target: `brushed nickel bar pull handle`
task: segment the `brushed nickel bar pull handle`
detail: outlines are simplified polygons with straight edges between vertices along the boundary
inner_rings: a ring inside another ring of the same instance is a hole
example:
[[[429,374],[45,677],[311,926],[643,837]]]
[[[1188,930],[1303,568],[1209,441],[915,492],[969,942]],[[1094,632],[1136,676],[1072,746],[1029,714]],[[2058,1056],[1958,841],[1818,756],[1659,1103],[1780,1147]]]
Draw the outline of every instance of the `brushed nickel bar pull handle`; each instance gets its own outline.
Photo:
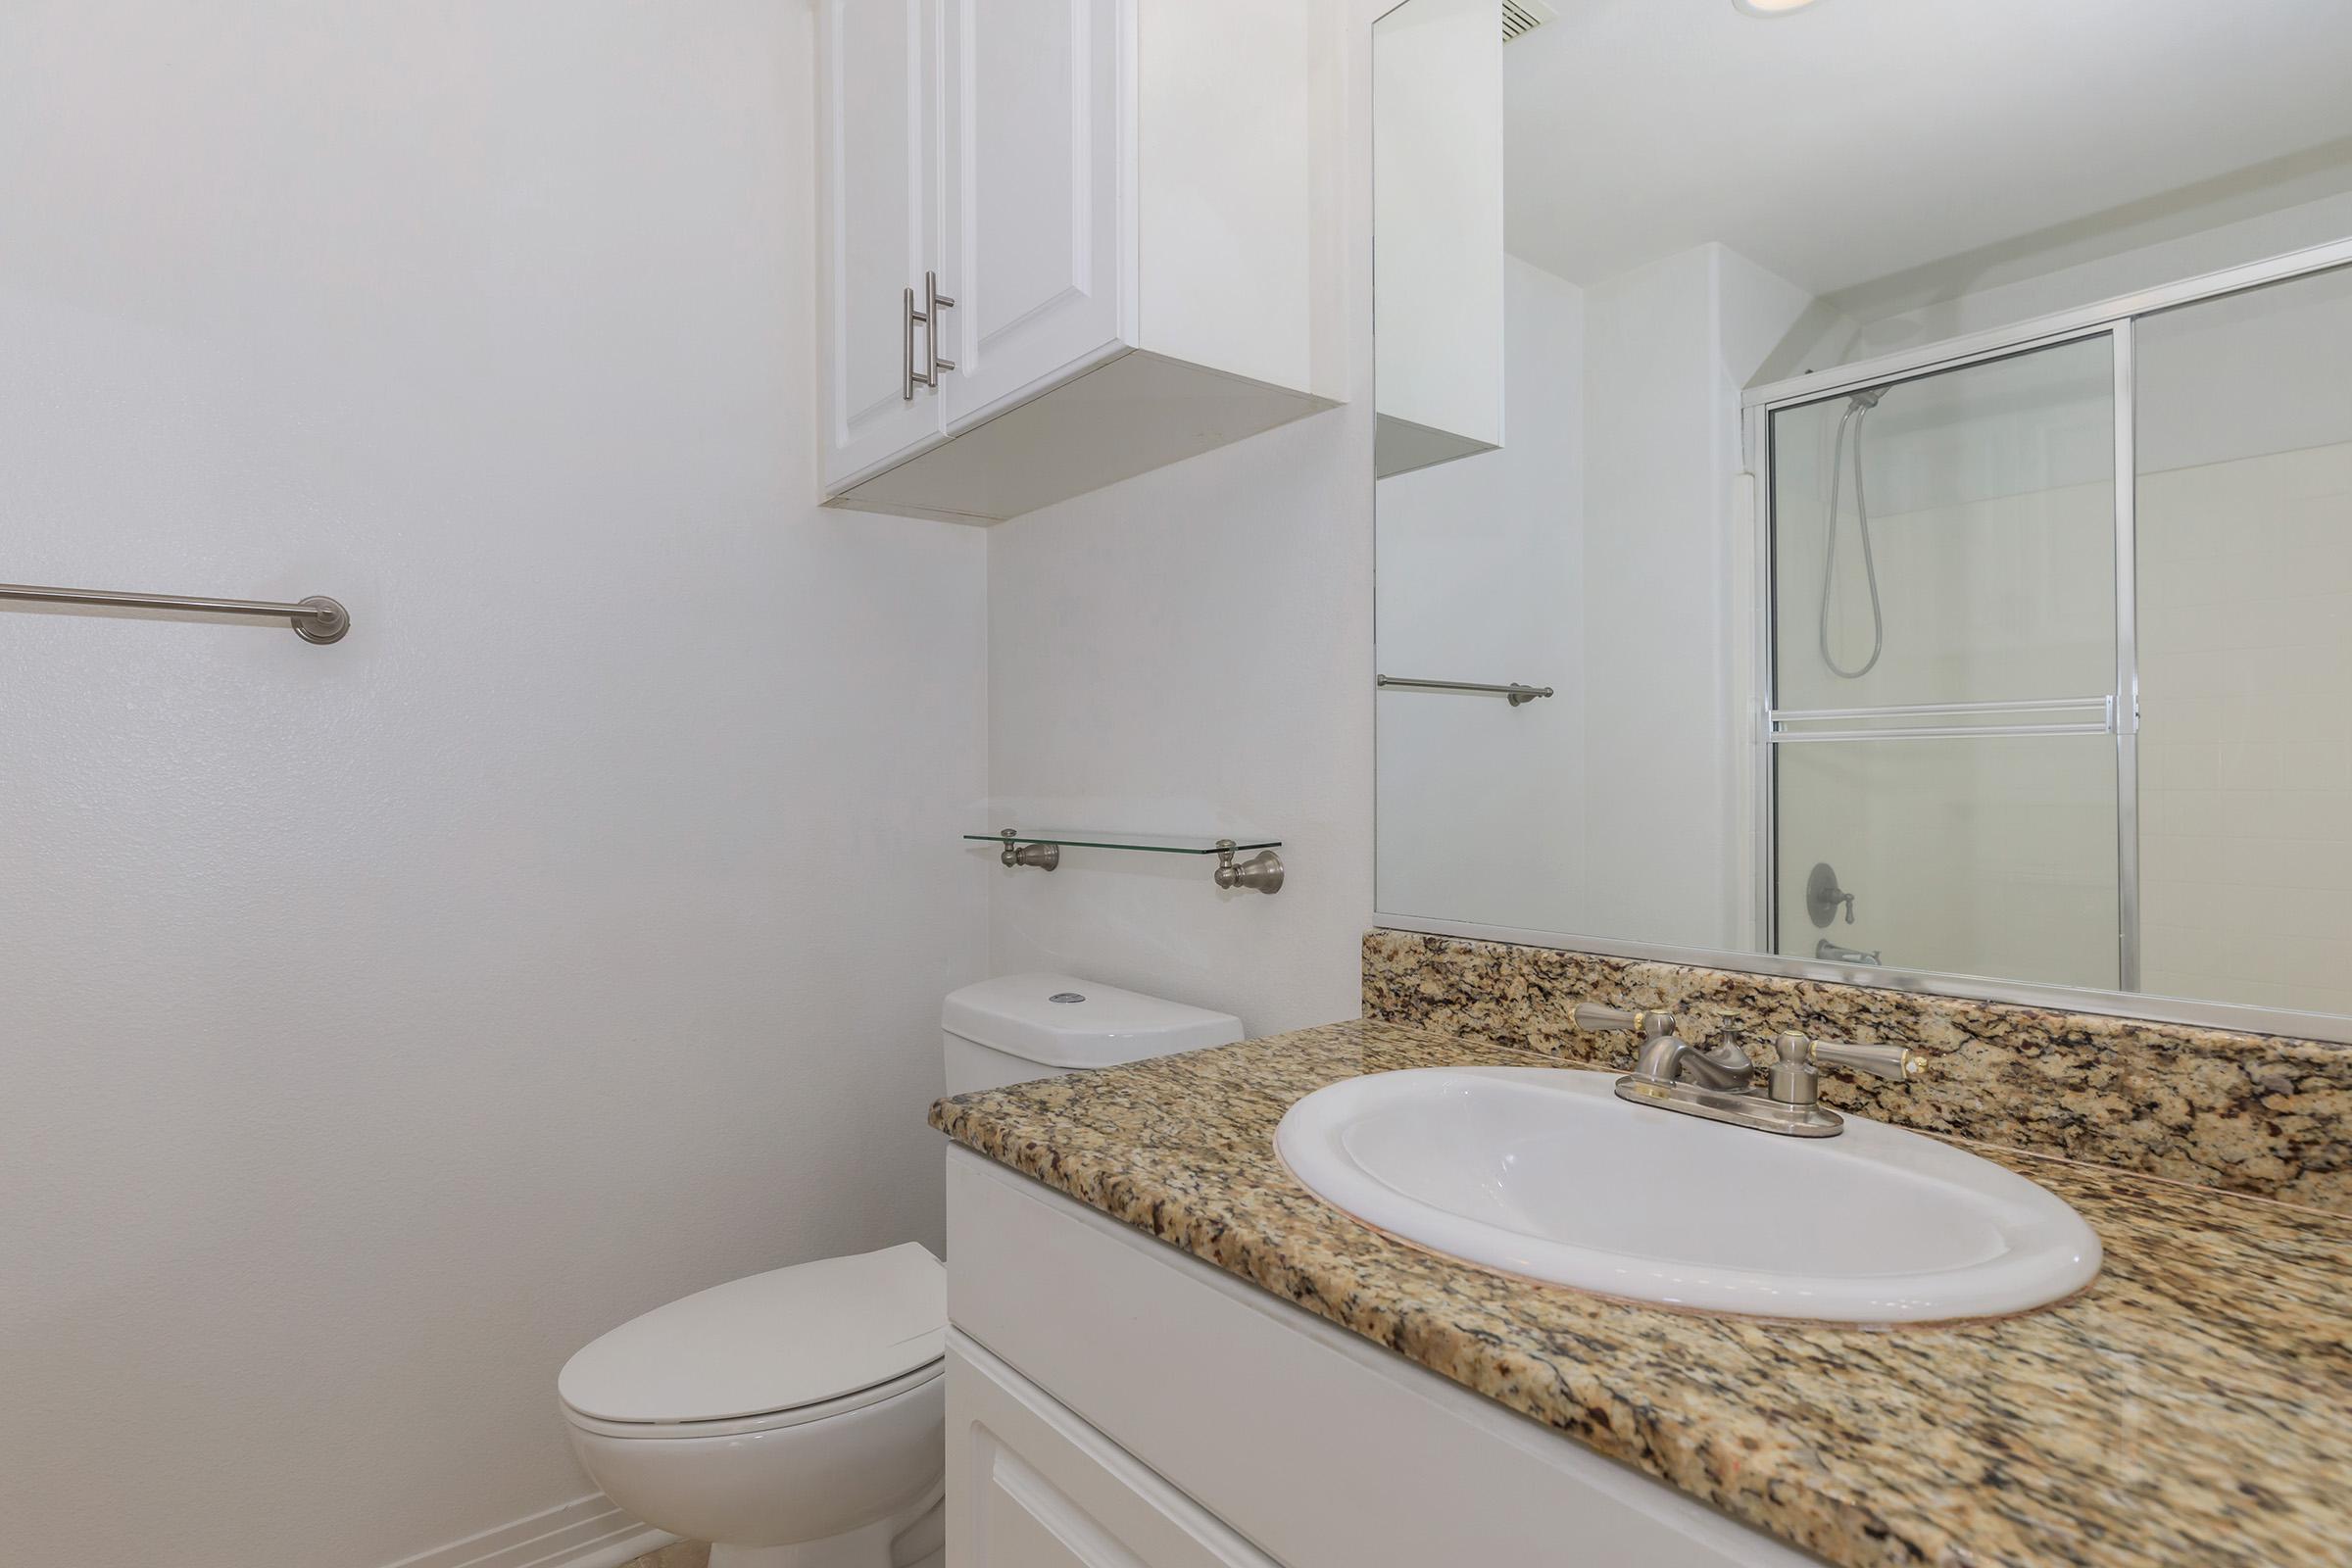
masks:
[[[1392,688],[1505,695],[1511,707],[1517,707],[1541,698],[1550,698],[1555,694],[1552,687],[1536,687],[1520,683],[1478,683],[1406,678],[1376,675],[1376,685],[1383,689]]]
[[[317,595],[296,603],[266,602],[144,593],[0,584],[0,601],[240,615],[287,621],[298,635],[315,644],[329,644],[340,640],[350,629],[350,614],[337,600]]]
[[[939,373],[943,370],[953,371],[957,368],[956,362],[942,358],[939,353],[940,316],[943,311],[956,305],[954,298],[939,294],[937,271],[926,271],[927,309],[921,318],[925,321],[929,368],[924,383],[935,391],[939,384]]]
[[[914,290],[909,286],[903,291],[904,318],[903,322],[903,402],[912,402],[919,377],[915,368],[914,336],[916,322],[924,318],[916,311]]]

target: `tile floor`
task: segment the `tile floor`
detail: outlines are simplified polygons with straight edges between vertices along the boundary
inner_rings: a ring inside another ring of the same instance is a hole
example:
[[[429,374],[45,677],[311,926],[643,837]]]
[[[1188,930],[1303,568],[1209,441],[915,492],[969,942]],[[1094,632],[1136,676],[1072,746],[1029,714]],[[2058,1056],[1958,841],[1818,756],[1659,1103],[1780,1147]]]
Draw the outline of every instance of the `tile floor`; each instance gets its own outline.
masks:
[[[710,1547],[706,1544],[682,1542],[639,1557],[623,1565],[622,1568],[707,1568]]]

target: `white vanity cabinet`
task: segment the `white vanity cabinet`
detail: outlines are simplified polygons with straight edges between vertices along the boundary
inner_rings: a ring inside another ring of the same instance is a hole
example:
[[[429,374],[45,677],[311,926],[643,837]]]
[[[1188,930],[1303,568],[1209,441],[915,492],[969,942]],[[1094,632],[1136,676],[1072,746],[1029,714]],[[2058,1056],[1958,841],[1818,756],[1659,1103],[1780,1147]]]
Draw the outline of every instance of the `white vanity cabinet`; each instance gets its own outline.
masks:
[[[957,1568],[1279,1568],[1276,1564],[1181,1493],[967,1338],[958,1337],[948,1351],[951,1506],[949,1561]]]
[[[844,507],[982,521],[1009,517],[1332,406],[1336,368],[1317,360],[1317,280],[1335,265],[1317,184],[1319,7],[1311,0],[820,0],[823,472],[827,500]]]
[[[948,1156],[948,1568],[1373,1568],[1542,1564],[1551,1568],[1819,1568],[1819,1562],[1480,1396],[972,1152],[954,1147]]]

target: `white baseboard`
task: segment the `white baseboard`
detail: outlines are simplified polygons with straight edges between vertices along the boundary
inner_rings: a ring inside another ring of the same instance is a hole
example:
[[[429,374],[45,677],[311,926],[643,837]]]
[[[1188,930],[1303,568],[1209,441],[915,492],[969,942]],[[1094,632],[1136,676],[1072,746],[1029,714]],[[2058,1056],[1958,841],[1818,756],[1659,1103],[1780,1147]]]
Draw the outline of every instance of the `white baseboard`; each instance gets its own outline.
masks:
[[[675,1535],[651,1529],[620,1510],[599,1493],[392,1563],[385,1568],[612,1568],[678,1541]]]

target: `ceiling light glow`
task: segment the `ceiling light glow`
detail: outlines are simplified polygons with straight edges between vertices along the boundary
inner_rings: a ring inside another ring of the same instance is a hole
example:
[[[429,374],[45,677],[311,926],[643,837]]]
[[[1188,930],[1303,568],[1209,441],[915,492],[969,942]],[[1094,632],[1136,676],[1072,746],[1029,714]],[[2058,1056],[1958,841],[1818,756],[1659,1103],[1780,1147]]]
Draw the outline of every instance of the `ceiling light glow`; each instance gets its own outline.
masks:
[[[1813,4],[1817,0],[1733,0],[1734,8],[1745,15],[1766,18],[1785,15],[1803,9]]]

